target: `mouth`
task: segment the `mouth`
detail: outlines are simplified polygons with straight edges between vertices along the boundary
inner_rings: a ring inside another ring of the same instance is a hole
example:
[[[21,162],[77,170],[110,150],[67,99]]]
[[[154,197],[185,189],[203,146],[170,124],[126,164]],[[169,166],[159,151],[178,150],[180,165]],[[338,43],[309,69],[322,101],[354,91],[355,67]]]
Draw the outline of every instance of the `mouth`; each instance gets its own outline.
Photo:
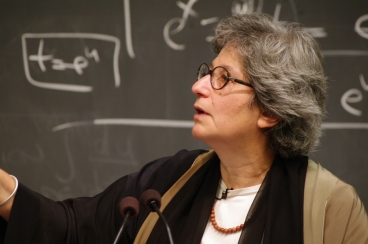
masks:
[[[207,114],[203,109],[197,106],[193,107],[195,108],[196,114]]]

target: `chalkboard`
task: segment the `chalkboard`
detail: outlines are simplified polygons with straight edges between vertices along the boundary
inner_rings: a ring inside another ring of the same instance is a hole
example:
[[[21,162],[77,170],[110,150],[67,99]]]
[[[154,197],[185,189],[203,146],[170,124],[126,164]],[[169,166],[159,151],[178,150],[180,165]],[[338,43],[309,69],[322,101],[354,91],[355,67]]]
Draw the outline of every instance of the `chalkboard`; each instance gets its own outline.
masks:
[[[309,0],[257,0],[190,0],[176,1],[154,0],[54,1],[0,1],[0,167],[17,176],[19,180],[34,190],[56,200],[79,196],[91,196],[101,191],[119,177],[139,169],[148,162],[159,157],[170,155],[181,149],[208,148],[205,144],[192,138],[191,132],[194,96],[191,91],[199,64],[210,61],[215,57],[210,48],[211,30],[221,18],[237,13],[264,12],[281,21],[298,21],[320,42],[325,58],[325,68],[329,81],[328,115],[323,124],[324,132],[319,149],[310,156],[342,179],[355,187],[366,206],[368,205],[368,1],[356,0]]]

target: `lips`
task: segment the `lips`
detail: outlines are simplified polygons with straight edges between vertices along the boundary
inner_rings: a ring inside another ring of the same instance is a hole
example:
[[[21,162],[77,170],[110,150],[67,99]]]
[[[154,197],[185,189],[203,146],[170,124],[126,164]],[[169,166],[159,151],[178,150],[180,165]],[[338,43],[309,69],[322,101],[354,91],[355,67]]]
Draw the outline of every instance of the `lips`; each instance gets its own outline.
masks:
[[[196,114],[209,114],[207,112],[200,107],[195,105],[194,107],[196,112]]]

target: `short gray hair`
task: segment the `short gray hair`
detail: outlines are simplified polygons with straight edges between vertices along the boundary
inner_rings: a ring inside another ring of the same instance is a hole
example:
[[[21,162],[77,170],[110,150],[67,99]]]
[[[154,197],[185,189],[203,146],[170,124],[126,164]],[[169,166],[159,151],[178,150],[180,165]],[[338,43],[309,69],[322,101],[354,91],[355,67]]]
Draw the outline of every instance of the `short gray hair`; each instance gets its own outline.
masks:
[[[253,102],[255,101],[264,113],[271,117],[277,118],[281,121],[275,126],[266,132],[269,137],[270,149],[286,158],[309,153],[318,145],[321,134],[321,124],[325,114],[325,107],[327,80],[324,73],[322,55],[318,43],[299,25],[295,23],[281,23],[273,20],[269,15],[258,13],[243,15],[235,15],[221,20],[215,29],[215,35],[212,44],[214,52],[218,54],[225,46],[232,45],[236,47],[243,66],[245,75],[252,84],[255,92]]]

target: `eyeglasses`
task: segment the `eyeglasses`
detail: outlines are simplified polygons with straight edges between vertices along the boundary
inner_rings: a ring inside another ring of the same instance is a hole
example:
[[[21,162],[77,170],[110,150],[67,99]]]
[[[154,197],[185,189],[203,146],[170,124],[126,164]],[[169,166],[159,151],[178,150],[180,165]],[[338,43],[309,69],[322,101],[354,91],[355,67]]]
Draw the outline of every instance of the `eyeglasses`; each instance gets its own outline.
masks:
[[[213,89],[219,90],[225,87],[229,82],[231,80],[240,84],[253,88],[251,84],[241,80],[231,77],[230,73],[223,67],[222,66],[218,66],[216,67],[211,70],[207,64],[203,62],[200,66],[197,73],[197,80],[198,80],[205,76],[209,74],[210,75],[210,79],[211,85]]]

